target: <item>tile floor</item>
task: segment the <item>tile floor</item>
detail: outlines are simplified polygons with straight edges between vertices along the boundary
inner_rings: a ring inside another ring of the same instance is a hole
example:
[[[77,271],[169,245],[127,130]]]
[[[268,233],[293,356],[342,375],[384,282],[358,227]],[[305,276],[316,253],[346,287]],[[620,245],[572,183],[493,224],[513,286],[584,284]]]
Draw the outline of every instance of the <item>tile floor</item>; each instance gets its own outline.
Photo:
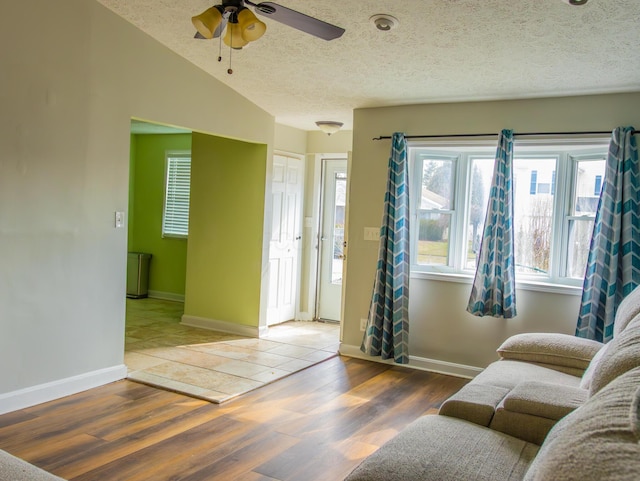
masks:
[[[184,393],[218,403],[225,401],[336,355],[339,343],[339,324],[294,321],[271,327],[267,337],[258,339],[180,325],[180,319],[183,313],[183,303],[154,299],[127,299],[125,358],[129,379]]]

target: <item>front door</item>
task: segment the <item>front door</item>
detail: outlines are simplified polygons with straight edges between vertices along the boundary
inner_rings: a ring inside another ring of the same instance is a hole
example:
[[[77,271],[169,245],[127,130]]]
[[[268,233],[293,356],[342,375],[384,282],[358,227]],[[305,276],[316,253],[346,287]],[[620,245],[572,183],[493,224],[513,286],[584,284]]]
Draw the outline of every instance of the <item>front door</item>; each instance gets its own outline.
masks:
[[[271,325],[295,319],[296,309],[299,264],[299,251],[301,243],[301,231],[302,197],[304,177],[304,165],[302,159],[281,155],[274,155],[271,206],[272,204],[272,224],[270,245],[269,266],[270,279],[269,284],[269,298],[267,314],[267,324]]]
[[[325,160],[323,164],[322,216],[320,234],[320,271],[318,289],[318,302],[317,317],[324,320],[339,321],[341,316],[342,282],[344,255],[344,238],[347,186],[347,161],[343,159],[337,160]]]

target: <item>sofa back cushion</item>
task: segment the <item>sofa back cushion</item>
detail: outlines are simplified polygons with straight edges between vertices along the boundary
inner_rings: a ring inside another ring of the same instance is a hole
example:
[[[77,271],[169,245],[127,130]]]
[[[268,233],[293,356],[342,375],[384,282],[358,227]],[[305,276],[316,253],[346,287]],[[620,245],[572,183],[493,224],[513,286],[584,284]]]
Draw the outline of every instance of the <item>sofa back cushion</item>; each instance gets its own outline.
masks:
[[[600,342],[559,333],[522,333],[511,336],[498,347],[497,351],[501,358],[543,364],[550,366],[566,367],[574,369],[581,374],[588,366],[592,358],[602,346]]]
[[[623,299],[617,308],[614,321],[613,335],[614,339],[619,333],[623,331],[632,319],[636,317],[640,312],[640,287],[637,287]]]
[[[533,481],[554,479],[583,481],[588,480],[613,481],[638,481],[640,472],[640,368],[635,368],[618,377],[576,410],[558,422],[550,432],[525,476],[525,481]]]
[[[607,344],[603,354],[594,367],[592,376],[589,388],[590,396],[596,393],[620,375],[636,367],[640,366],[640,313],[628,323],[626,328],[615,337]]]

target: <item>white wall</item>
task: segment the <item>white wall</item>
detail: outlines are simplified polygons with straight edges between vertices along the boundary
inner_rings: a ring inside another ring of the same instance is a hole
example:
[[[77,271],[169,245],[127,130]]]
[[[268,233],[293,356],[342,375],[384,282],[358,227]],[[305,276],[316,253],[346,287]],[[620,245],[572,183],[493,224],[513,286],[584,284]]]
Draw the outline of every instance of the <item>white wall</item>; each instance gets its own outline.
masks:
[[[497,133],[505,127],[520,132],[535,132],[609,130],[621,125],[640,125],[640,93],[628,94],[487,102],[419,105],[355,110],[349,213],[347,276],[342,351],[357,353],[362,339],[358,320],[367,317],[377,259],[378,243],[363,240],[363,229],[367,226],[379,226],[381,221],[390,141],[373,141],[372,138],[400,131],[408,135],[439,134]],[[518,316],[511,320],[475,317],[465,312],[471,284],[418,279],[412,279],[410,287],[410,355],[467,366],[483,367],[496,358],[495,350],[502,340],[515,333],[533,331],[554,331],[573,334],[578,314],[579,295],[554,294],[517,289]],[[439,367],[447,371],[447,364]]]
[[[124,344],[126,229],[114,229],[114,211],[127,212],[130,117],[137,117],[229,137],[272,145],[274,118],[92,0],[25,0],[3,3],[0,28],[0,160],[0,413],[123,377]],[[37,34],[26,32],[37,14]],[[201,108],[215,103],[216,109]]]

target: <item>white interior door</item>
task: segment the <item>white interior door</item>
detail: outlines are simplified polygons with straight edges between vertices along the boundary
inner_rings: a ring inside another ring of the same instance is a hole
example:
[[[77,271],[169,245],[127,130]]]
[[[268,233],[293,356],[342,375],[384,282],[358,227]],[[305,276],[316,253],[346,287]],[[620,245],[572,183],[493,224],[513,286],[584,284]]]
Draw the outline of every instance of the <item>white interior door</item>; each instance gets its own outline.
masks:
[[[303,169],[303,163],[301,159],[280,155],[274,155],[272,189],[272,222],[269,265],[270,265],[269,298],[267,314],[267,324],[271,325],[295,319],[297,297],[301,238],[302,193],[304,180]]]
[[[347,160],[325,160],[323,167],[322,216],[320,234],[320,269],[318,291],[317,317],[324,320],[340,321],[342,293],[342,284],[344,253],[344,242],[347,184]]]

